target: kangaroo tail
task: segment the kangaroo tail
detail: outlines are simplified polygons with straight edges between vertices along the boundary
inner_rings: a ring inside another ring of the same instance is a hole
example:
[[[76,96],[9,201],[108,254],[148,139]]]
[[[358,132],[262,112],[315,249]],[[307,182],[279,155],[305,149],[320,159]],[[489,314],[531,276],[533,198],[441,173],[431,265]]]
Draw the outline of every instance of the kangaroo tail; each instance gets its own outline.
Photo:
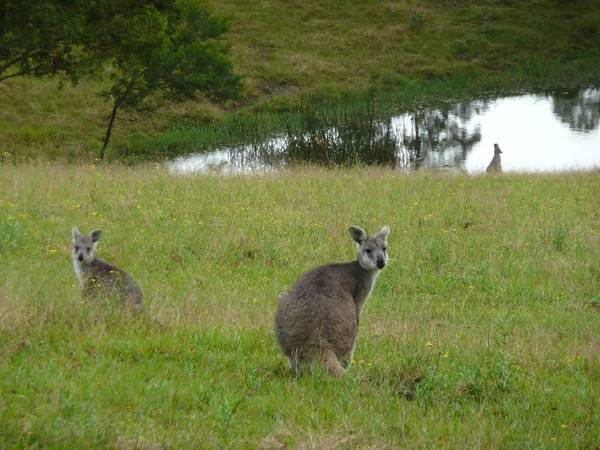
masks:
[[[330,349],[325,349],[322,354],[322,359],[325,366],[329,375],[334,376],[339,376],[343,374],[345,370],[338,359],[334,352]]]

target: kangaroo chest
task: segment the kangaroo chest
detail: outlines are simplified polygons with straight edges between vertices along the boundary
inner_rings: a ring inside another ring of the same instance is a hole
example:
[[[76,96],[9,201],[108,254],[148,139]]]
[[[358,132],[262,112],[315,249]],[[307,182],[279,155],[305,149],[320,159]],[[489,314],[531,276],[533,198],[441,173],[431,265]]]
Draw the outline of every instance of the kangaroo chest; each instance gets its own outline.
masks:
[[[359,315],[361,311],[362,307],[366,301],[372,290],[375,282],[376,276],[375,274],[366,274],[360,281],[355,288],[354,297],[355,302],[357,310],[357,315]]]
[[[83,288],[85,284],[85,276],[80,264],[74,258],[73,261],[73,265],[75,274],[78,281],[80,285],[80,288]]]

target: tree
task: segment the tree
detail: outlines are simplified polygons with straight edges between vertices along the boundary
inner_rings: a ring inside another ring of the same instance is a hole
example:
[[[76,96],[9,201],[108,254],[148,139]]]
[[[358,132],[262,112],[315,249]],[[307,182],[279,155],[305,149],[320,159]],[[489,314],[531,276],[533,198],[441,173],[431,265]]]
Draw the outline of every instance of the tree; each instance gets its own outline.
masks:
[[[89,68],[92,61],[86,57],[86,53],[80,51],[81,38],[85,34],[86,20],[91,3],[87,1],[63,0],[52,1],[36,0],[3,0],[0,4],[0,81],[19,76],[41,76],[62,73],[75,80],[84,67]]]
[[[148,5],[144,8],[131,14],[113,15],[110,20],[102,20],[103,27],[97,30],[93,41],[99,44],[94,51],[110,62],[108,68],[112,86],[102,93],[113,102],[100,155],[103,160],[118,113],[121,109],[136,109],[142,107],[149,95],[156,93],[168,99],[178,101],[195,97],[199,92],[211,99],[233,98],[239,94],[240,80],[233,72],[232,66],[227,57],[229,47],[222,38],[227,26],[222,19],[212,16],[206,6],[196,0],[170,1],[166,0],[157,5]],[[128,9],[122,8],[124,14]]]
[[[141,108],[150,95],[157,94],[176,102],[201,94],[210,99],[223,99],[238,96],[241,81],[234,73],[227,56],[229,48],[222,36],[227,28],[224,20],[213,16],[206,5],[199,0],[3,0],[0,4],[0,81],[17,76],[40,76],[54,74],[67,75],[73,82],[83,76],[102,78],[109,77],[112,86],[101,93],[112,102],[112,106],[100,155],[103,160],[119,110]]]

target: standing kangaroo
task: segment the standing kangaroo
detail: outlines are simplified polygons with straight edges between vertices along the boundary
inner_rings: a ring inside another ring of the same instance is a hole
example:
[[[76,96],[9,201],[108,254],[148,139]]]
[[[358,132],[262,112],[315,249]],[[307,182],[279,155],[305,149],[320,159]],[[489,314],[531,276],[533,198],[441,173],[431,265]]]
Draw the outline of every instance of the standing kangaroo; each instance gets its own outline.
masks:
[[[494,156],[487,168],[485,172],[492,174],[497,174],[502,172],[501,161],[501,157],[500,155],[502,152],[498,144],[494,144]]]
[[[329,374],[335,376],[342,374],[352,359],[361,310],[373,287],[379,271],[384,268],[387,262],[387,238],[389,234],[389,228],[386,224],[376,236],[368,237],[364,229],[354,226],[349,227],[350,236],[358,246],[357,260],[352,262],[324,265],[309,271],[300,276],[290,291],[280,296],[275,321],[275,331],[282,351],[289,359],[291,367],[297,374],[301,372],[304,366],[309,365],[316,359],[323,362]]]
[[[108,263],[96,258],[96,247],[102,231],[98,230],[92,231],[89,236],[80,233],[76,226],[72,227],[72,255],[74,270],[80,284],[82,296],[85,299],[103,296],[115,296],[137,308],[141,308],[143,304],[143,296],[141,290],[133,278],[126,272]]]

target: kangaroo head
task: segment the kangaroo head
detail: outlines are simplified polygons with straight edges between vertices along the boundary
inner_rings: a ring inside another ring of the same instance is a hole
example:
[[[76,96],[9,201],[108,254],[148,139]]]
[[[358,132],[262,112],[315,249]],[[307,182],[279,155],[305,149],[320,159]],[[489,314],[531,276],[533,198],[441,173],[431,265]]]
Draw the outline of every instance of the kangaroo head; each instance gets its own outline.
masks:
[[[356,243],[358,247],[357,259],[361,267],[366,270],[379,270],[384,268],[387,263],[388,258],[387,249],[387,238],[389,234],[389,226],[385,225],[376,235],[369,237],[362,228],[352,225],[349,229],[350,236]]]
[[[102,232],[101,230],[95,230],[90,233],[90,235],[81,234],[76,226],[73,226],[72,231],[72,256],[74,260],[81,262],[90,263],[95,259],[96,253],[96,246]]]
[[[500,148],[498,144],[494,144],[494,152],[495,154],[499,154],[503,153]]]

